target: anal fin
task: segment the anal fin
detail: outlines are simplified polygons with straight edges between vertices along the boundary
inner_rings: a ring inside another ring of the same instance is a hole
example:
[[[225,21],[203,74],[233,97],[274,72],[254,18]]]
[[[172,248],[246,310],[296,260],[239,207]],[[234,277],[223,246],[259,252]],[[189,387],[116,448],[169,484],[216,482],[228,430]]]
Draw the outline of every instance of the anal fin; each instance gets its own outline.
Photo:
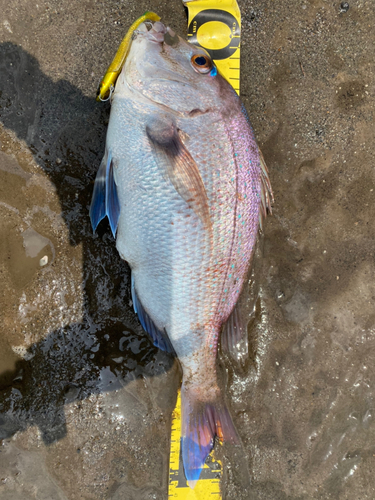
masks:
[[[131,290],[133,305],[135,311],[140,321],[143,328],[149,335],[154,345],[164,351],[174,354],[174,350],[167,333],[157,328],[154,322],[141,303],[136,294],[133,274],[132,273],[131,284]]]

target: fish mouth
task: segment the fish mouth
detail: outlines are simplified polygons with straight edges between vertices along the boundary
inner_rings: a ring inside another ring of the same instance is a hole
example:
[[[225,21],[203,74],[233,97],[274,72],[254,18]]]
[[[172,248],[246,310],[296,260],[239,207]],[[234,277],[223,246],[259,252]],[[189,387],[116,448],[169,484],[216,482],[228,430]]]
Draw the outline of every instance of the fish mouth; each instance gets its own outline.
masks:
[[[147,20],[139,26],[133,33],[133,40],[138,37],[142,37],[146,39],[151,42],[159,44],[165,43],[169,45],[174,46],[178,44],[179,38],[173,30],[165,25],[159,21]]]
[[[161,92],[161,88],[166,88],[172,83],[179,84],[185,86],[193,86],[186,74],[186,70],[183,74],[178,69],[178,62],[184,63],[186,58],[185,53],[190,50],[189,45],[170,28],[161,22],[147,19],[134,30],[131,43],[133,48],[130,49],[127,63],[129,71],[124,73],[124,79],[128,88],[160,107],[171,112],[170,106],[164,106],[161,100],[154,96],[152,89],[156,89],[157,94]],[[179,50],[180,45],[182,50]]]

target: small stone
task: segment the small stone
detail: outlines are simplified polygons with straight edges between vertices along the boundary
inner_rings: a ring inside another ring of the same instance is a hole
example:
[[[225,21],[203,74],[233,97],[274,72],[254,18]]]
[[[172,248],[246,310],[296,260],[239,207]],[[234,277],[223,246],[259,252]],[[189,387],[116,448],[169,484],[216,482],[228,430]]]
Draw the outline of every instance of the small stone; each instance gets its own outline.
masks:
[[[39,263],[41,267],[42,267],[48,264],[48,256],[46,255],[40,259]]]
[[[349,3],[347,2],[341,2],[340,7],[340,12],[342,13],[346,13],[349,9]]]

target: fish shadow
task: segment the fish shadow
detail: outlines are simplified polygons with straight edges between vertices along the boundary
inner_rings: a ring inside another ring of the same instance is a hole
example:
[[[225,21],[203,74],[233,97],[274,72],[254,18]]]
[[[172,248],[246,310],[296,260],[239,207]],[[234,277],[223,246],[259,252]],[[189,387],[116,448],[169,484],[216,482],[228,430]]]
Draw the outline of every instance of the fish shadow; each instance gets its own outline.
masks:
[[[104,151],[105,137],[109,116],[109,104],[96,103],[95,98],[85,96],[78,88],[64,80],[55,81],[42,71],[37,60],[17,45],[7,42],[0,45],[0,122],[26,143],[37,163],[49,177],[56,188],[61,206],[61,214],[69,232],[70,246],[82,245],[82,291],[83,295],[82,322],[66,325],[49,333],[45,339],[30,346],[24,358],[17,362],[14,370],[0,374],[0,439],[5,439],[32,426],[38,426],[45,445],[62,439],[67,433],[64,407],[71,402],[84,400],[91,395],[118,389],[138,377],[156,377],[169,371],[175,362],[174,357],[154,347],[139,323],[132,309],[130,294],[130,269],[118,255],[114,241],[105,222],[101,224],[98,236],[92,233],[88,211],[96,173]]]

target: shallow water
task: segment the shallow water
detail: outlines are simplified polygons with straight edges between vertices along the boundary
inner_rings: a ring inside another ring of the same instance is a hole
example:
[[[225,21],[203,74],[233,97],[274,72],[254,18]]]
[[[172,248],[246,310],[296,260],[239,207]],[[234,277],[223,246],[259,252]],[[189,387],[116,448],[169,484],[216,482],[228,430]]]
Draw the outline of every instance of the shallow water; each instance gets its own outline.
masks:
[[[110,107],[94,102],[96,87],[131,21],[150,7],[181,34],[187,31],[184,11],[179,2],[84,2],[48,1],[36,4],[2,1],[3,21],[0,27],[0,223],[1,322],[0,357],[0,499],[167,499],[170,420],[180,379],[179,367],[172,358],[152,346],[132,310],[128,269],[118,256],[106,224],[93,236],[87,215],[95,174],[102,156]],[[249,354],[239,367],[221,354],[221,365],[227,380],[227,393],[233,417],[244,444],[246,458],[224,447],[218,452],[224,463],[223,496],[227,499],[374,499],[375,432],[374,367],[375,356],[374,183],[374,10],[370,2],[352,1],[347,12],[340,11],[340,2],[320,0],[239,1],[243,16],[241,92],[267,163],[275,195],[274,215],[267,220],[254,263],[253,283],[248,292],[255,309],[248,327]],[[250,472],[251,486],[246,489],[244,468]]]

